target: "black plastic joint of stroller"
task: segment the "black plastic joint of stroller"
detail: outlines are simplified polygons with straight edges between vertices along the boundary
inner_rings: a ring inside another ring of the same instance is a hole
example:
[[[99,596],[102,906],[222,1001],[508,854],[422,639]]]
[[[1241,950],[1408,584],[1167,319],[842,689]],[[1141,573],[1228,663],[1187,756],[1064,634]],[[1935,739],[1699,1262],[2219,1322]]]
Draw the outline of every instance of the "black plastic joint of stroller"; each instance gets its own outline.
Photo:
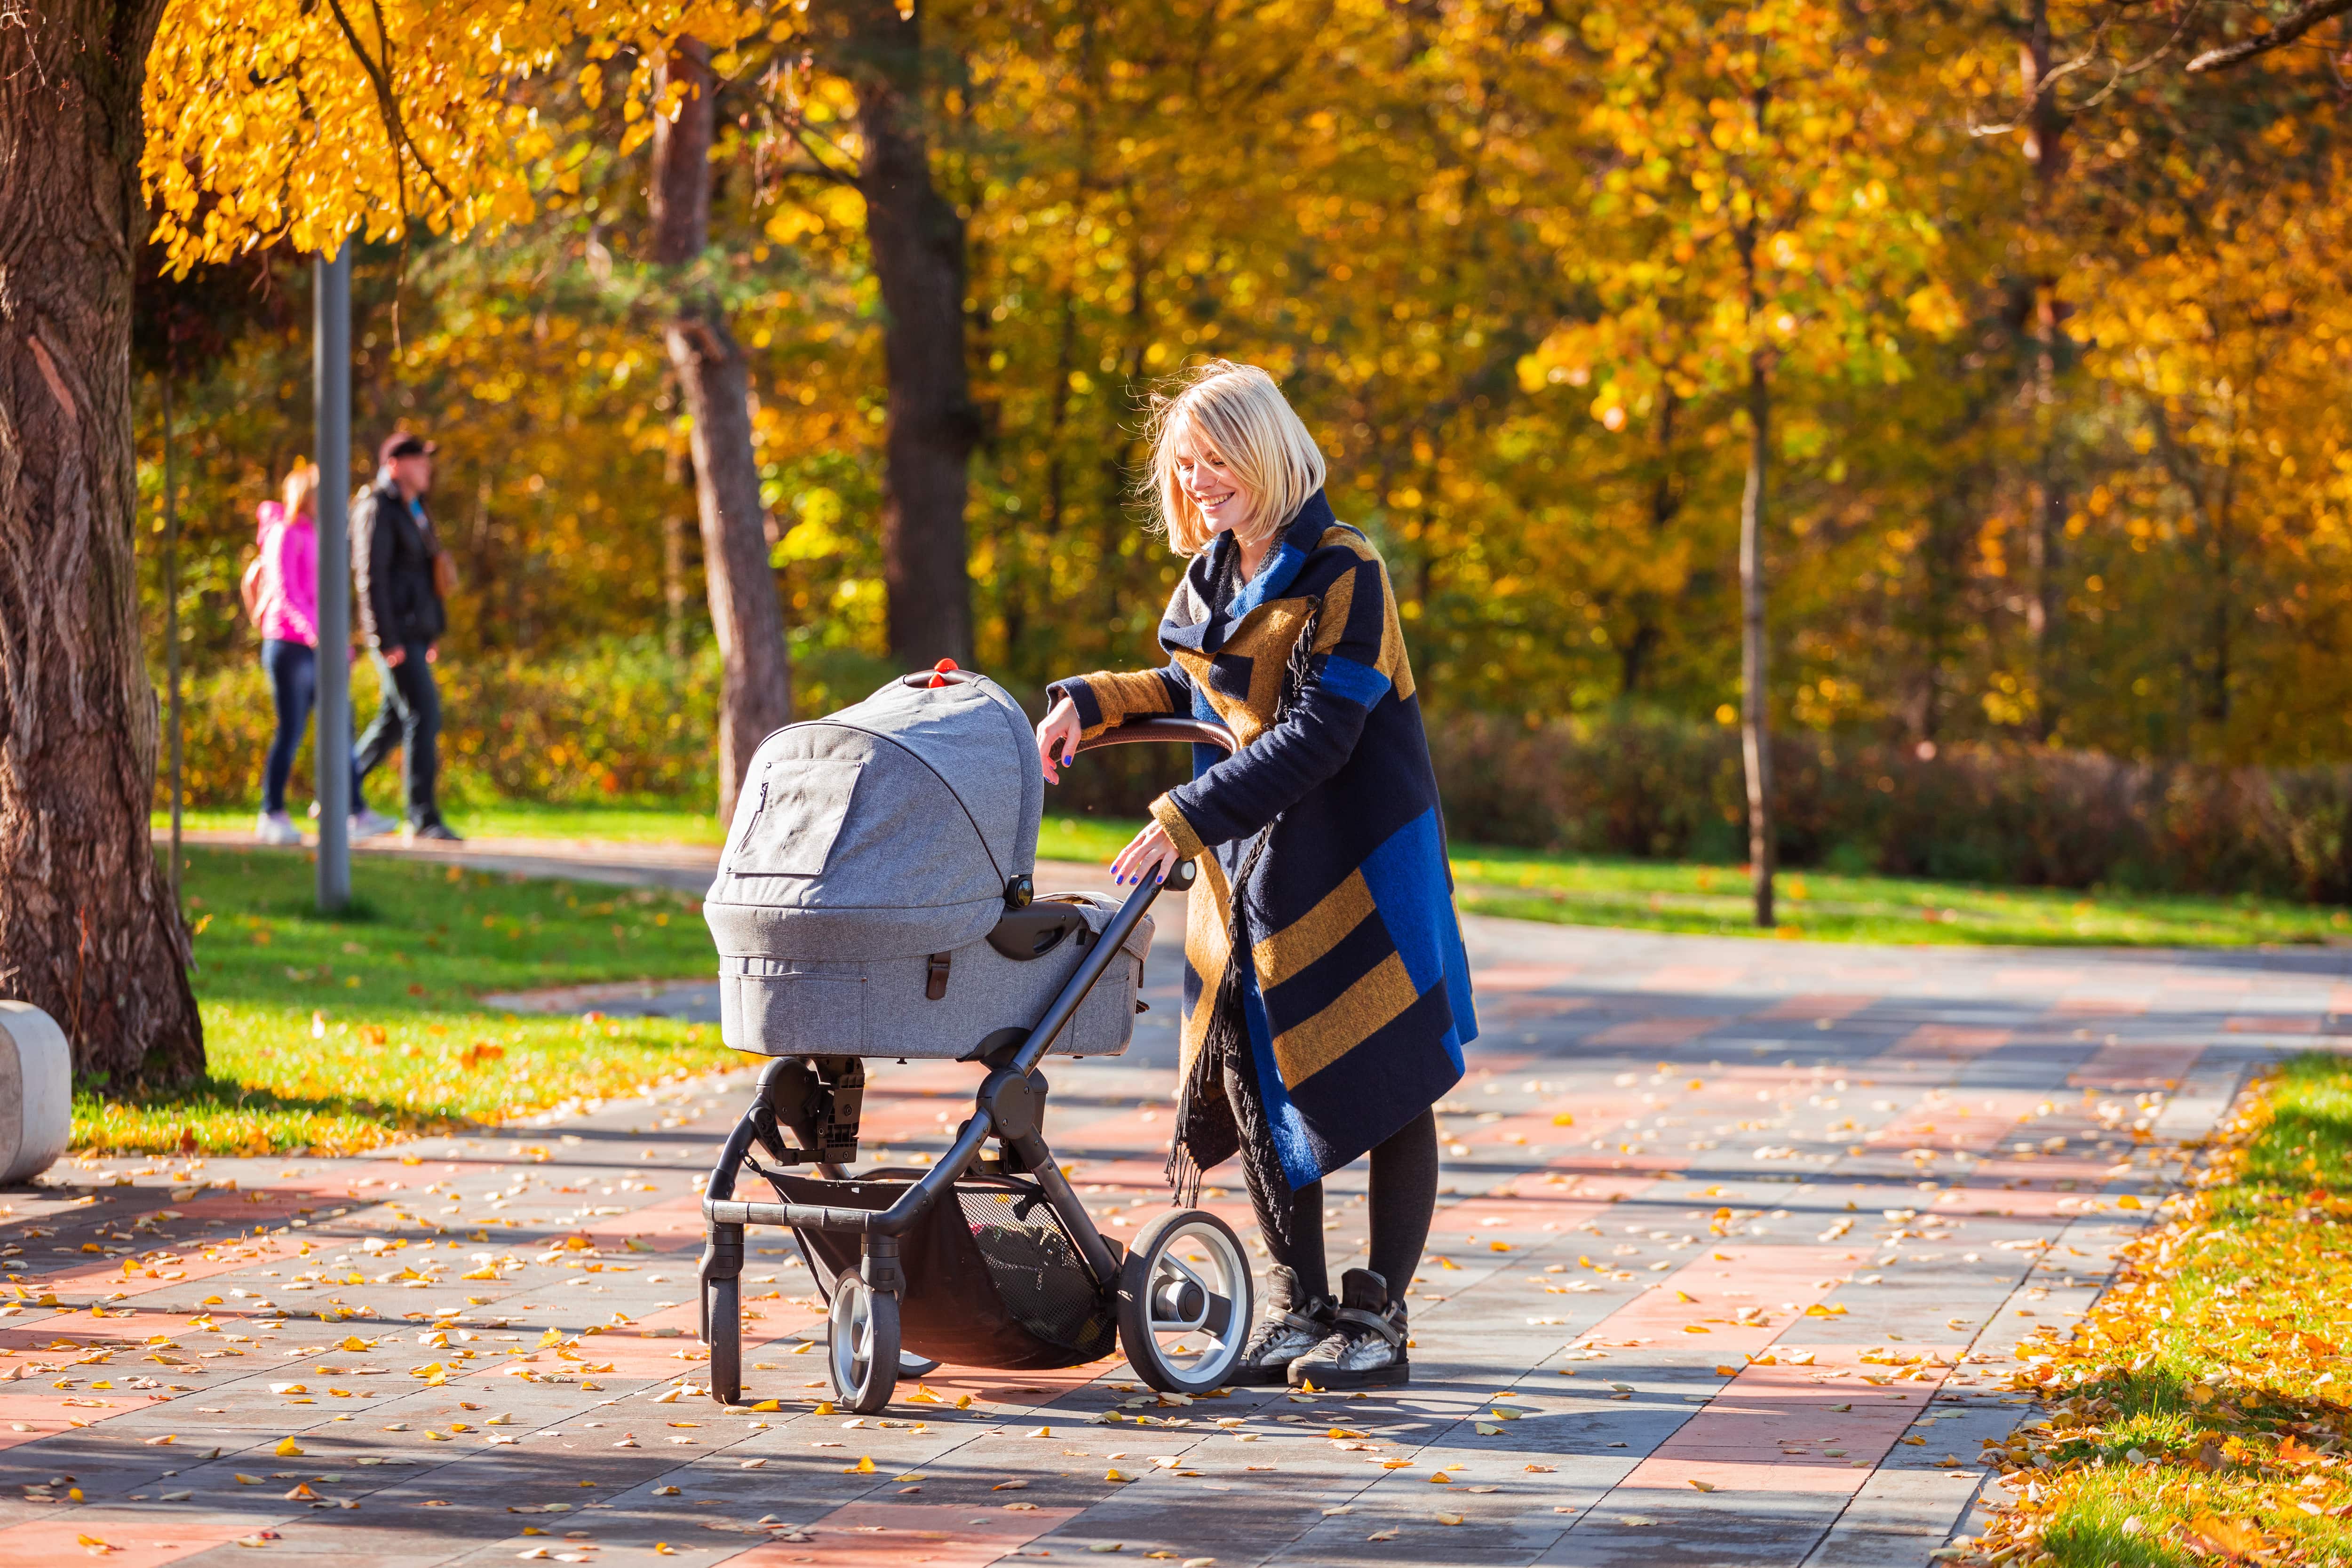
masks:
[[[906,1289],[906,1276],[901,1263],[898,1237],[868,1232],[865,1239],[861,1276],[869,1289],[879,1294],[902,1296]]]
[[[744,1258],[744,1226],[732,1224],[719,1224],[712,1226],[707,1235],[706,1245],[699,1262],[699,1278],[706,1282],[738,1279],[740,1275]]]

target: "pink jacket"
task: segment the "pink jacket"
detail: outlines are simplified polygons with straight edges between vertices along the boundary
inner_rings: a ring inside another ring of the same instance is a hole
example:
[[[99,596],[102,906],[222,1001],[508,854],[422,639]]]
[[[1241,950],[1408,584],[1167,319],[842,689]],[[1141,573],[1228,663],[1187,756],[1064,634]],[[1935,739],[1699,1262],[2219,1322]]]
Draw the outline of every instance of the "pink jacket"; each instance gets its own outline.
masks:
[[[305,513],[288,521],[281,503],[271,500],[259,504],[257,535],[262,570],[258,624],[262,637],[317,646],[316,609],[316,538],[312,518]]]

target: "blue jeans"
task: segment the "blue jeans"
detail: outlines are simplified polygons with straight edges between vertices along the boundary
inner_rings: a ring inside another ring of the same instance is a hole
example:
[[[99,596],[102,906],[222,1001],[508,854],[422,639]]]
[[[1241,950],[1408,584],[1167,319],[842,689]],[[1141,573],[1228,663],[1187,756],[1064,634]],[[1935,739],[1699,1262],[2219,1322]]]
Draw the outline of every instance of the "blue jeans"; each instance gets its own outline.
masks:
[[[271,682],[278,728],[266,757],[263,811],[272,814],[282,813],[293,763],[314,704],[316,690],[316,652],[308,645],[279,639],[265,639],[261,646],[261,663]],[[351,811],[355,814],[363,809],[360,793],[360,773],[354,766],[351,795]]]

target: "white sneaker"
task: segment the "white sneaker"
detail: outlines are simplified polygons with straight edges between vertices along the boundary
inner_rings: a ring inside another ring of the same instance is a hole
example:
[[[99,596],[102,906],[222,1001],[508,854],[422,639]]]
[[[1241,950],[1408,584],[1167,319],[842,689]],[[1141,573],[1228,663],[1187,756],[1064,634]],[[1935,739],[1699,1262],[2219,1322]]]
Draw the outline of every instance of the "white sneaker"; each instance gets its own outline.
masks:
[[[360,812],[352,815],[348,820],[349,836],[353,841],[378,837],[394,831],[400,824],[371,809],[364,808]]]
[[[261,844],[278,846],[293,846],[302,843],[301,834],[284,811],[273,813],[262,813],[257,817],[256,835]]]

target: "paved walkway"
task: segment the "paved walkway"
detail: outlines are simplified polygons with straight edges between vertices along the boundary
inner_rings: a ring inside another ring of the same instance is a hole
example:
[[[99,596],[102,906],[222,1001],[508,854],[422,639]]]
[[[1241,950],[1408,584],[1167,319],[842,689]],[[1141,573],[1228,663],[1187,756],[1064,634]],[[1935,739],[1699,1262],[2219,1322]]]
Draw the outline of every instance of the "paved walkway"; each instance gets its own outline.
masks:
[[[82,1162],[0,1199],[0,1233],[21,1304],[0,1308],[0,1458],[18,1495],[0,1496],[0,1554],[22,1562],[251,1563],[247,1548],[355,1565],[557,1562],[964,1565],[1116,1552],[1196,1564],[1438,1563],[1898,1568],[1922,1563],[1987,1504],[1978,1449],[2026,1413],[2000,1385],[2019,1342],[2078,1319],[2253,1063],[2329,1033],[2352,1008],[2352,959],[2333,952],[2148,954],[1882,949],[1680,938],[1471,921],[1484,1034],[1444,1115],[1447,1161],[1437,1223],[1412,1297],[1416,1383],[1367,1398],[1251,1393],[1162,1405],[1111,1363],[1062,1374],[941,1369],[877,1418],[819,1415],[821,1309],[784,1236],[754,1232],[744,1410],[709,1403],[693,1333],[698,1184],[748,1088],[739,1073],[550,1126],[411,1144],[357,1160]],[[1173,971],[1162,949],[1129,1055],[1055,1066],[1048,1137],[1113,1235],[1156,1213],[1171,1087]],[[879,1062],[866,1100],[869,1158],[921,1158],[965,1112],[973,1068]],[[1360,1171],[1328,1184],[1333,1269],[1363,1249]],[[559,997],[572,1007],[694,1007],[696,994]],[[1248,1230],[1232,1193],[1212,1202]]]

